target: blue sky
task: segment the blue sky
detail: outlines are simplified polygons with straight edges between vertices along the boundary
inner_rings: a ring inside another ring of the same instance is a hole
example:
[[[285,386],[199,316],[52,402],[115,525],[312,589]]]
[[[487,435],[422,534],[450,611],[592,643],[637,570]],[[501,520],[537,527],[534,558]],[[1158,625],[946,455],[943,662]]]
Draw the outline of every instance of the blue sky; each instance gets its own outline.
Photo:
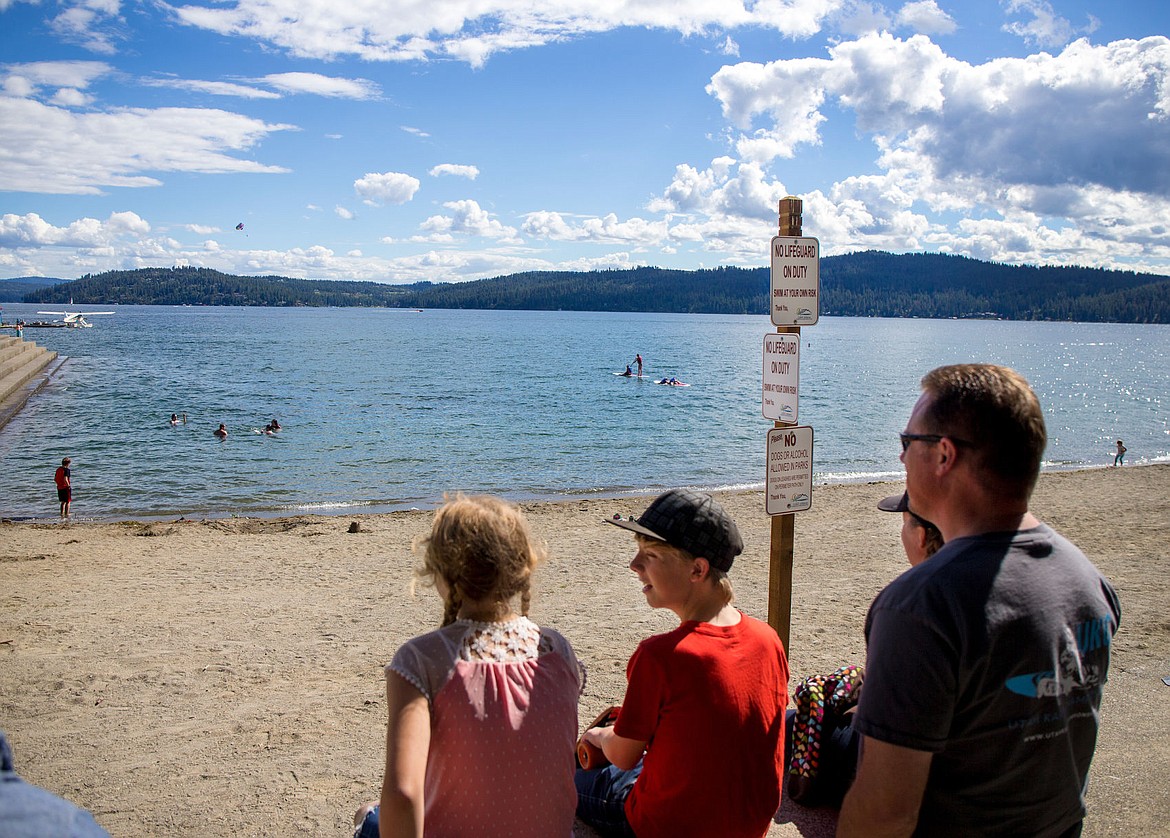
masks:
[[[979,0],[923,0],[893,5],[847,0],[198,0],[175,3],[120,0],[0,0],[0,276],[44,275],[70,279],[110,269],[193,264],[233,273],[396,282],[465,280],[529,270],[766,265],[779,199],[791,193],[804,199],[804,233],[820,238],[823,256],[866,249],[955,253],[1003,263],[1087,265],[1170,274],[1170,7],[1164,0]]]

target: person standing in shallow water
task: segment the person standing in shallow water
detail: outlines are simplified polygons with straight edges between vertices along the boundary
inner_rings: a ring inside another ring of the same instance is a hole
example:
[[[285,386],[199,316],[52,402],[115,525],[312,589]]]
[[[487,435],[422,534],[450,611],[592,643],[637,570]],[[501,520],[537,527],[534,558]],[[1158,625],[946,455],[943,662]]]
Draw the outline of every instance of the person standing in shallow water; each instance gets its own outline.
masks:
[[[60,508],[60,518],[69,518],[71,499],[71,472],[70,465],[72,460],[68,457],[64,457],[61,465],[56,470],[54,478],[56,486]]]
[[[1113,466],[1115,467],[1124,465],[1124,456],[1127,450],[1123,443],[1120,439],[1116,441],[1116,451]]]

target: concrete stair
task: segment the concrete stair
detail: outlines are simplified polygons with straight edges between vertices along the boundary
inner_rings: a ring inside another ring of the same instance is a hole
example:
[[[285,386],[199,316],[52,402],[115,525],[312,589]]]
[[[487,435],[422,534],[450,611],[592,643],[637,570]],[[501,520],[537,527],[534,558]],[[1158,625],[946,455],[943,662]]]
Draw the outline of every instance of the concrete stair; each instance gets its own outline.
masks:
[[[33,342],[6,335],[0,337],[0,428],[8,421],[46,381],[49,375],[41,375],[58,357],[58,353],[38,346]]]

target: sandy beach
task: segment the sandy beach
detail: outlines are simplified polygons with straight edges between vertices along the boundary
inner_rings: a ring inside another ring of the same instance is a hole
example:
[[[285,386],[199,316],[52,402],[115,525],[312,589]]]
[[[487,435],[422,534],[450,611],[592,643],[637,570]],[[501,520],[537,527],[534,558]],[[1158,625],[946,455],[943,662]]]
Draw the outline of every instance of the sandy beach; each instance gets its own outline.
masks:
[[[382,666],[401,642],[438,624],[439,601],[428,588],[411,595],[411,539],[429,529],[429,511],[380,515],[65,525],[0,524],[0,727],[8,734],[21,776],[87,807],[113,836],[347,836],[353,809],[379,792],[386,718]],[[1032,510],[1080,546],[1120,591],[1123,613],[1105,696],[1101,737],[1092,773],[1086,836],[1164,835],[1170,823],[1170,712],[1170,598],[1167,593],[1170,541],[1170,465],[1045,474],[1033,499]],[[650,611],[627,568],[633,538],[599,522],[606,516],[641,512],[649,499],[524,504],[536,534],[548,543],[551,557],[538,576],[531,616],[564,632],[590,671],[579,714],[583,722],[623,695],[625,662],[641,637],[673,627],[673,614]],[[794,679],[864,660],[863,619],[872,597],[905,567],[898,538],[899,516],[876,511],[876,500],[901,488],[894,483],[818,487],[811,510],[796,517],[794,594],[790,656]],[[759,491],[720,496],[742,528],[747,548],[732,570],[739,606],[748,613],[766,619],[769,527]],[[833,814],[784,804],[769,836],[831,835]]]

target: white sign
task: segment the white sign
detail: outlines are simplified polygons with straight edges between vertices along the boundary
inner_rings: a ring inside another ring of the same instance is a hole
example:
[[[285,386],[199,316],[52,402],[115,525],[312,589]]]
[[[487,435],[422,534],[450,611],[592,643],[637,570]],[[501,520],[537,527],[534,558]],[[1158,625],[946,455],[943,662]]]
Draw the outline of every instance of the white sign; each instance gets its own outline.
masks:
[[[798,326],[815,324],[819,317],[819,240],[809,237],[788,237],[778,236],[771,239],[771,284],[769,305],[772,324],[779,326]]]
[[[813,447],[813,428],[809,426],[793,426],[769,430],[767,440],[766,511],[768,515],[787,514],[811,508]]]
[[[770,420],[793,424],[798,421],[798,394],[800,334],[777,333],[765,335],[763,340],[762,407],[763,416]]]

